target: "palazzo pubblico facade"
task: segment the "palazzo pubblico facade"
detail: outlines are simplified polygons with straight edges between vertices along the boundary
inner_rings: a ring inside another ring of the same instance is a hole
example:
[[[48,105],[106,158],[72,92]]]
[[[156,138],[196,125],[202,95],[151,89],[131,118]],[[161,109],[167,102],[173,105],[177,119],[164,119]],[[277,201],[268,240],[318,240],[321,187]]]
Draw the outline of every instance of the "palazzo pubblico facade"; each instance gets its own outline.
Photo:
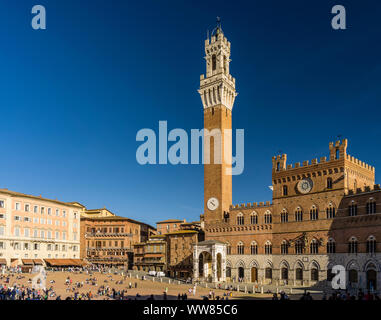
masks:
[[[204,213],[201,218],[206,240],[194,246],[193,260],[194,278],[217,282],[241,281],[245,283],[269,284],[295,286],[330,286],[330,281],[333,275],[331,270],[334,265],[343,265],[346,270],[346,280],[348,288],[381,289],[380,267],[381,213],[381,187],[375,184],[375,168],[355,158],[347,153],[348,141],[344,140],[329,143],[329,156],[293,164],[287,164],[287,154],[278,155],[272,158],[272,202],[249,203],[236,205],[232,205],[232,176],[225,173],[230,161],[224,161],[220,164],[204,164]],[[222,151],[227,140],[224,136],[224,129],[232,129],[231,119],[234,100],[237,94],[235,90],[235,80],[230,74],[229,69],[231,44],[224,35],[221,29],[218,25],[205,42],[206,75],[201,75],[199,91],[204,108],[204,127],[209,130],[220,129],[222,133]],[[214,142],[211,142],[210,154],[214,152]]]

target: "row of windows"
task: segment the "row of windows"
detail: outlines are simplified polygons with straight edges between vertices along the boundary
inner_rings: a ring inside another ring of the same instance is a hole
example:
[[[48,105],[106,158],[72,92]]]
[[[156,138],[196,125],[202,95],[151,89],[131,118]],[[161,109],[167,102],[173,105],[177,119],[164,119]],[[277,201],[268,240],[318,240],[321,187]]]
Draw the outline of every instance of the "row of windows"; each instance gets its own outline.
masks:
[[[12,246],[14,250],[41,250],[41,244],[37,243],[29,244],[31,243],[24,242],[26,243],[15,242],[10,246]],[[46,244],[46,250],[49,251],[62,251],[64,252],[68,250],[68,246],[66,245],[52,244]],[[4,242],[0,242],[0,249],[6,249],[6,243]],[[75,246],[71,246],[72,251],[77,251],[79,247]]]
[[[46,208],[42,206],[39,209],[39,206],[35,205],[33,207],[33,213],[38,213],[45,214],[46,211],[48,215],[52,215],[53,209],[51,208]],[[65,210],[62,210],[62,214],[59,209],[55,209],[55,214],[57,217],[61,216],[65,218],[67,214]],[[27,212],[32,212],[32,206],[28,204],[24,204],[24,211]],[[15,211],[21,211],[21,203],[16,202],[18,203],[15,203]],[[0,208],[4,208],[6,203],[2,200],[0,200]],[[75,212],[73,214],[74,219],[77,219],[79,213]]]
[[[310,209],[309,216],[310,220],[318,220],[319,218],[319,213],[318,209],[314,206]],[[332,219],[334,218],[336,214],[336,209],[332,206],[330,206],[326,208],[326,218],[328,219]],[[301,208],[297,208],[295,211],[295,221],[303,221],[304,216]],[[283,210],[281,213],[281,223],[285,223],[289,221],[289,215],[287,211]]]
[[[366,214],[376,214],[376,202],[372,199],[367,202],[366,207]],[[335,218],[336,214],[336,208],[329,204],[325,211],[325,215],[327,219],[331,219]],[[310,220],[319,220],[319,212],[316,206],[312,206],[309,212],[309,216]],[[299,206],[295,211],[294,216],[296,221],[304,221],[304,216],[303,211]],[[358,212],[357,208],[357,204],[351,203],[348,208],[348,216],[356,216]],[[289,222],[289,216],[288,212],[284,209],[281,213],[280,218],[281,223]],[[271,212],[266,212],[264,215],[264,223],[267,224],[272,223],[272,216]],[[242,213],[237,215],[237,225],[245,225],[245,219]],[[258,224],[258,217],[256,213],[252,213],[250,216],[250,224]],[[229,217],[228,213],[225,213],[224,218],[225,222],[229,222]]]
[[[271,224],[272,222],[272,216],[271,212],[267,211],[264,215],[264,223],[267,224]],[[245,224],[245,220],[243,214],[241,213],[237,215],[237,225],[243,225]],[[258,216],[256,213],[252,213],[250,217],[250,224],[258,224]],[[225,222],[227,222],[229,221],[229,217],[228,213],[225,213],[224,218]]]
[[[375,214],[377,206],[375,201],[373,198],[366,203],[366,214]],[[357,216],[358,212],[358,209],[357,204],[354,203],[354,201],[352,201],[348,208],[348,215],[351,216]]]
[[[53,232],[49,230],[47,231],[34,229],[33,232],[33,238],[52,239],[53,239],[52,236],[54,233],[56,241],[57,240],[66,240],[66,232],[62,232],[62,234],[58,231]],[[21,230],[19,227],[15,227],[14,230],[14,236],[19,237],[21,236]],[[28,228],[24,228],[24,232],[23,236],[25,237],[29,237],[31,236],[30,229]],[[4,233],[4,227],[0,225],[0,236],[5,234]],[[73,231],[73,240],[77,240],[77,233]]]
[[[124,234],[125,232],[125,228],[123,227],[114,227],[92,228],[88,227],[87,230],[88,233],[93,233],[93,234],[97,233],[101,233],[105,234],[110,233],[120,233]],[[135,229],[134,232],[136,234],[138,234],[138,229]],[[130,235],[131,234],[133,233],[133,232],[131,228],[129,230]]]
[[[61,225],[61,221],[59,220],[46,219],[42,218],[38,218],[34,217],[33,220],[29,217],[14,216],[14,220],[17,221],[31,222],[36,223],[51,225],[53,225],[53,220],[55,226],[59,226]],[[65,227],[66,227],[66,221],[62,221],[62,226]],[[73,223],[73,228],[77,228],[77,223]]]
[[[106,246],[107,242],[107,241],[91,241],[92,247],[101,248],[106,248],[113,247],[113,241],[108,241],[108,246]],[[117,247],[124,248],[124,242],[123,240],[119,241],[115,240],[117,241],[114,241],[114,247]],[[90,247],[90,241],[88,241],[88,247]]]
[[[377,246],[376,239],[371,235],[366,242],[366,252],[372,254],[377,252]],[[315,238],[310,242],[309,249],[309,254],[319,254],[320,249],[321,245]],[[294,254],[307,254],[305,245],[303,241],[296,241],[294,245]],[[358,242],[356,238],[352,237],[348,243],[348,253],[354,254],[358,252]],[[334,240],[330,239],[327,243],[326,248],[326,253],[336,253],[336,245]],[[281,245],[281,254],[289,254],[290,245],[287,241],[283,241]],[[246,253],[244,244],[241,242],[237,244],[236,251],[238,255],[243,255]],[[258,254],[258,246],[256,242],[252,242],[250,246],[250,254],[254,255]],[[272,254],[272,246],[271,242],[267,241],[264,247],[265,254]],[[227,254],[231,255],[231,247],[232,246],[228,245],[227,250]]]

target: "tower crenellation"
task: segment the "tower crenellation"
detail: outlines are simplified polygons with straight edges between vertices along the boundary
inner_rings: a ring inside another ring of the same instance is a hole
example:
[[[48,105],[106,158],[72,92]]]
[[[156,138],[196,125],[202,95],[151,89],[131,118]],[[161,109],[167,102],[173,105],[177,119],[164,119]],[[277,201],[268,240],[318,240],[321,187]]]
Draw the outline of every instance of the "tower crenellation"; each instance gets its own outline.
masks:
[[[273,157],[272,160],[273,169],[272,173],[273,189],[273,198],[285,197],[299,194],[298,187],[298,180],[309,186],[311,192],[316,192],[336,190],[341,190],[342,193],[346,192],[363,188],[373,186],[375,182],[375,171],[374,167],[347,154],[348,140],[344,140],[329,143],[329,158],[325,157],[321,157],[319,162],[317,158],[311,160],[311,163],[307,160],[293,164],[286,164],[286,155]]]
[[[217,26],[213,31],[210,40],[209,38],[205,40],[205,48],[206,74],[202,74],[200,77],[200,88],[198,91],[201,97],[204,109],[217,106],[222,105],[231,110],[232,110],[237,93],[235,89],[235,80],[230,73],[230,54],[231,44],[224,35],[220,26]]]

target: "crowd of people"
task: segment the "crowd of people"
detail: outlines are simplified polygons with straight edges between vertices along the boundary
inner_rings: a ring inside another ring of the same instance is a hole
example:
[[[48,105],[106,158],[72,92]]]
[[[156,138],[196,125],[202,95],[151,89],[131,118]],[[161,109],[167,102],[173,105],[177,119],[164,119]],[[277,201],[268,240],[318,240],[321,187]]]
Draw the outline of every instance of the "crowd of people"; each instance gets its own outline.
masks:
[[[366,293],[360,288],[357,293],[357,294],[352,293],[352,294],[348,291],[338,291],[334,292],[327,297],[327,294],[324,294],[322,300],[357,300],[364,301],[381,300],[380,295],[374,292],[368,291]]]
[[[168,286],[165,287],[162,296],[159,294],[154,295],[152,294],[147,295],[141,294],[137,291],[139,282],[120,272],[114,272],[102,267],[89,266],[81,269],[73,268],[70,270],[62,270],[52,269],[47,272],[52,273],[65,271],[69,275],[58,283],[54,280],[46,281],[38,287],[34,286],[33,274],[20,273],[19,270],[7,270],[7,273],[0,274],[0,300],[50,300],[54,299],[59,300],[91,300],[95,299],[108,300],[161,300],[176,299],[175,295],[168,297]],[[367,301],[376,300],[380,300],[380,296],[372,291],[364,291],[360,289],[356,293],[346,290],[336,291],[329,293],[325,293],[318,295],[313,295],[306,290],[299,299],[304,301],[315,300],[362,300]],[[208,300],[228,300],[233,298],[233,291],[237,290],[232,286],[219,285],[215,288],[219,291],[218,295],[212,288],[206,295],[201,295],[201,299]],[[197,283],[183,291],[177,295],[178,300],[196,299]],[[289,296],[286,292],[274,293],[268,291],[265,293],[272,294],[272,300],[290,300]],[[146,281],[147,279],[144,275],[139,277],[139,280]],[[81,276],[76,279],[75,274],[82,274],[86,277]],[[99,279],[94,273],[101,274]],[[56,288],[61,288],[57,293]],[[297,295],[292,297],[297,299]]]

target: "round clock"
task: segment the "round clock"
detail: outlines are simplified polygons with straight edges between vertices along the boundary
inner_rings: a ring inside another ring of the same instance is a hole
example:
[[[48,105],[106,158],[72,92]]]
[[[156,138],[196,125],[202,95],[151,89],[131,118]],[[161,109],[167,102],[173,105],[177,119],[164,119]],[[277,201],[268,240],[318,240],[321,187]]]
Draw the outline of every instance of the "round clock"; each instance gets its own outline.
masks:
[[[212,197],[208,199],[207,204],[207,208],[212,211],[217,209],[219,205],[219,202],[217,198],[213,197]]]
[[[298,182],[297,188],[299,192],[305,194],[311,191],[313,186],[313,183],[311,179],[309,178],[305,178]]]

